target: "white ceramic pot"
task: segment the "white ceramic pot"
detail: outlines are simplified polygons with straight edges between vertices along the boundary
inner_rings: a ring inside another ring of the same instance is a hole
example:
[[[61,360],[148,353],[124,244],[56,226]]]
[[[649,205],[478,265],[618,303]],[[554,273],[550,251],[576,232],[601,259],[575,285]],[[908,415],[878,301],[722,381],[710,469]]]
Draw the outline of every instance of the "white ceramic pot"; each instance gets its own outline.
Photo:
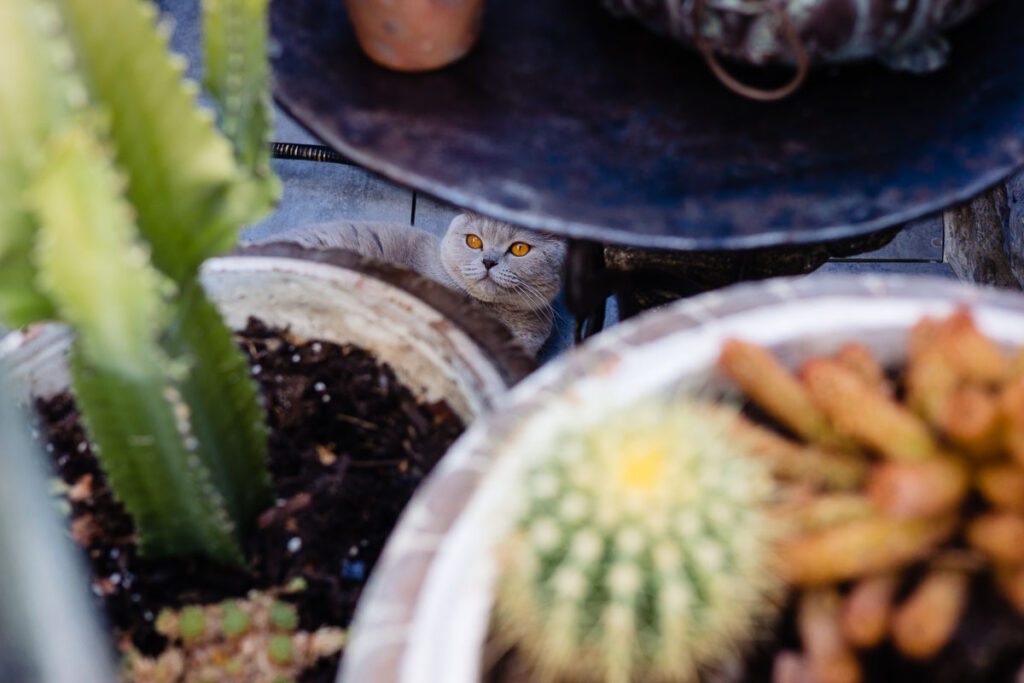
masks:
[[[203,286],[230,326],[240,330],[252,315],[271,326],[286,327],[296,336],[357,345],[371,351],[394,369],[397,377],[419,397],[431,401],[444,398],[466,423],[489,409],[504,392],[533,368],[533,362],[515,344],[509,332],[456,293],[407,271],[367,261],[352,253],[337,250],[313,251],[292,245],[271,244],[245,248],[234,255],[211,259],[204,264],[201,275]],[[65,359],[71,335],[63,326],[46,324],[9,334],[0,341],[0,357],[6,361],[20,398],[51,395],[68,387]]]
[[[410,272],[367,262],[354,254],[338,251],[310,252],[289,244],[247,248],[237,255],[209,260],[202,269],[203,285],[228,322],[237,329],[245,326],[249,316],[256,316],[269,325],[288,328],[297,336],[357,345],[373,352],[379,360],[391,365],[399,379],[423,400],[444,399],[468,423],[489,409],[511,385],[533,368],[533,362],[502,326],[455,293]],[[44,323],[0,338],[0,364],[20,401],[52,395],[68,387],[66,357],[72,336],[64,326]],[[24,486],[36,495],[0,497],[0,520],[18,520],[19,524],[3,525],[0,546],[33,548],[32,557],[55,557],[61,549],[56,547],[61,534],[53,533],[42,516],[32,514],[25,502],[45,503],[45,486]],[[28,598],[15,605],[21,614],[53,607],[40,597],[52,593],[53,571],[20,572],[21,585],[2,584],[3,595]],[[59,678],[46,680],[104,681],[86,673],[103,668],[105,651],[92,663],[89,652],[66,647],[48,652],[34,652],[33,657],[71,657],[63,671],[78,671],[84,678]],[[2,477],[14,476],[10,467],[2,467]],[[69,628],[53,630],[55,636]]]
[[[903,277],[839,276],[774,280],[737,286],[685,300],[622,323],[542,368],[505,397],[499,410],[473,425],[452,447],[441,465],[421,487],[393,533],[360,604],[341,671],[344,683],[478,683],[481,671],[481,649],[487,632],[497,568],[493,550],[515,521],[506,511],[508,495],[532,460],[563,425],[594,409],[623,404],[669,388],[728,386],[714,369],[723,340],[733,336],[762,344],[791,365],[810,355],[831,352],[847,341],[860,341],[874,350],[885,364],[902,361],[908,329],[923,315],[948,315],[956,306],[968,305],[982,330],[1001,343],[1024,344],[1024,295],[970,287],[945,280]]]

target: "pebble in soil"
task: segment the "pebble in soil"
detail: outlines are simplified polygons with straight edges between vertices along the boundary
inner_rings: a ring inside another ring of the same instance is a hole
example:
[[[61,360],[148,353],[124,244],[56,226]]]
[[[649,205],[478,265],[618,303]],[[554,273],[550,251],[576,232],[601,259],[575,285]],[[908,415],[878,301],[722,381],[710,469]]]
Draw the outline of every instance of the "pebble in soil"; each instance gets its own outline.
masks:
[[[445,402],[422,404],[396,378],[392,369],[357,347],[297,339],[252,319],[237,340],[251,358],[253,376],[260,385],[268,411],[270,466],[278,504],[264,512],[244,542],[252,574],[222,568],[199,559],[142,560],[137,555],[132,522],[108,489],[82,428],[72,398],[65,394],[37,403],[41,432],[66,488],[72,537],[86,549],[93,574],[92,588],[114,630],[119,650],[131,643],[146,655],[159,654],[167,641],[153,627],[161,608],[213,603],[257,589],[284,585],[301,576],[307,589],[288,597],[296,604],[302,629],[311,631],[325,625],[346,626],[387,537],[413,492],[465,426]],[[333,681],[337,661],[325,661],[307,672],[303,680]]]

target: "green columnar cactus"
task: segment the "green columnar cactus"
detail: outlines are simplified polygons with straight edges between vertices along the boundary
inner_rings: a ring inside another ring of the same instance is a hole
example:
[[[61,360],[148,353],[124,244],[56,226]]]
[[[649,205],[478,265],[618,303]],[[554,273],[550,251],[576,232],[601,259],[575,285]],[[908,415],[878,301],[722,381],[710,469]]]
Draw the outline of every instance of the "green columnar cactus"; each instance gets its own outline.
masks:
[[[215,58],[228,65],[244,62],[246,68],[221,81],[217,101],[232,108],[232,139],[216,131],[213,115],[197,106],[197,86],[183,79],[184,62],[169,53],[166,32],[156,25],[156,8],[141,0],[0,0],[0,209],[0,321],[14,326],[56,315],[76,330],[71,362],[74,393],[108,479],[136,523],[142,552],[153,555],[201,553],[225,562],[242,563],[238,534],[270,500],[264,415],[245,359],[235,347],[230,333],[197,281],[202,260],[234,246],[240,226],[266,213],[276,196],[277,184],[253,140],[266,140],[269,118],[265,45],[265,3],[223,6],[215,14],[245,41],[226,41]]]
[[[625,683],[632,680],[694,681],[698,667],[713,666],[745,644],[774,613],[780,582],[771,569],[771,546],[776,534],[765,507],[774,493],[768,473],[729,438],[729,416],[687,401],[670,403],[648,400],[595,424],[578,427],[563,435],[527,472],[518,503],[520,512],[514,533],[504,544],[496,610],[499,633],[521,646],[543,676]]]
[[[205,84],[217,103],[220,116],[220,127],[233,143],[238,163],[256,178],[269,184],[271,192],[277,193],[276,180],[270,169],[269,118],[271,110],[266,84],[269,74],[267,53],[266,8],[270,0],[203,0],[203,28],[205,59]]]

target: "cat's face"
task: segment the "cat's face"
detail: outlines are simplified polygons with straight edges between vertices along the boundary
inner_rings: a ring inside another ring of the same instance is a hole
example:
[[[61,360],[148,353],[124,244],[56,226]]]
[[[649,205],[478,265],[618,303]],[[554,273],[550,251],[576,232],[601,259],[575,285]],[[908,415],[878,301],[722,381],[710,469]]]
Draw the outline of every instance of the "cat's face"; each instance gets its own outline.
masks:
[[[472,214],[461,214],[452,221],[442,242],[442,264],[451,277],[473,297],[486,302],[505,304],[524,310],[535,310],[545,308],[560,290],[563,266],[566,254],[566,244],[564,240],[546,233],[528,231],[506,223]]]

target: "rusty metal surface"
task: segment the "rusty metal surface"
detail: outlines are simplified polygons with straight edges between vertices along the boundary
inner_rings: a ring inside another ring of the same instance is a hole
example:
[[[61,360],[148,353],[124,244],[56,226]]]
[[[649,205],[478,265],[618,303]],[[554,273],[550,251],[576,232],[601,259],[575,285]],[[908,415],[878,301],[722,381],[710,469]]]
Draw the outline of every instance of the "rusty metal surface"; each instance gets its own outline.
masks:
[[[1007,176],[1024,161],[1024,1],[1000,0],[952,32],[952,66],[927,78],[895,74],[872,64],[818,71],[793,99],[769,105],[743,101],[720,87],[699,59],[671,41],[607,15],[595,0],[490,0],[480,45],[462,63],[438,72],[416,75],[393,73],[371,64],[358,50],[340,0],[274,0],[271,31],[280,49],[274,59],[276,97],[286,109],[321,139],[351,159],[390,178],[457,204],[528,226],[601,242],[672,249],[733,249],[845,239],[911,220],[966,198]]]

